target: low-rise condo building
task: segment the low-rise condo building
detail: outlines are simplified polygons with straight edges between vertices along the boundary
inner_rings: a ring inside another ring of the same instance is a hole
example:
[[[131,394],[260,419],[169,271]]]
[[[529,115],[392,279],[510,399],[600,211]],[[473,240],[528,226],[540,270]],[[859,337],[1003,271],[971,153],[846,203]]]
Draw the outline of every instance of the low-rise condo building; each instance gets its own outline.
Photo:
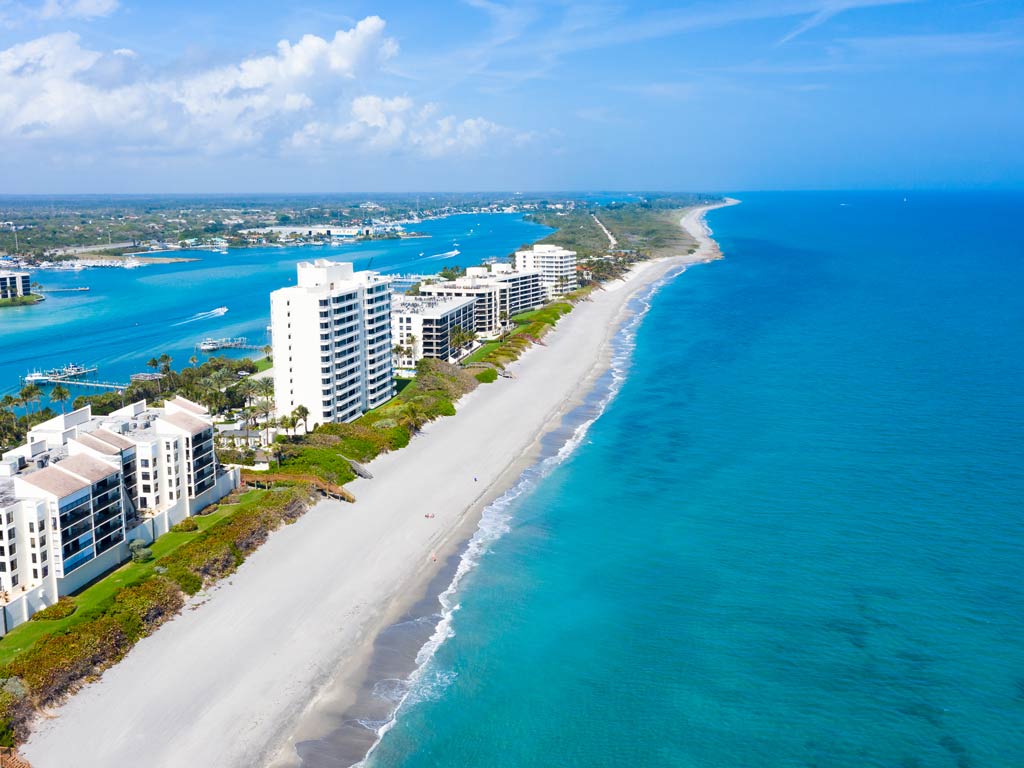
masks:
[[[308,425],[350,421],[394,396],[391,329],[391,287],[389,278],[367,271],[355,272],[351,263],[317,260],[297,264],[297,285],[280,289],[271,293],[271,318],[276,410],[286,416],[302,404],[309,412]]]
[[[239,473],[218,468],[213,451],[213,424],[205,408],[178,396],[159,408],[150,408],[143,400],[104,416],[92,416],[90,405],[44,422],[29,430],[26,443],[0,456],[0,572],[0,628],[4,633],[60,597],[75,591],[131,557],[127,544],[136,538],[148,543],[177,523],[226,495],[238,485]]]
[[[422,295],[475,298],[475,330],[480,336],[492,338],[498,336],[509,327],[513,316],[539,307],[546,303],[546,293],[541,281],[541,274],[536,271],[516,271],[508,264],[499,263],[486,267],[471,267],[467,269],[466,275],[455,280],[421,285],[420,290]]]
[[[9,299],[29,295],[31,292],[31,286],[30,273],[26,272],[21,272],[0,270],[0,299]]]
[[[475,334],[475,298],[439,295],[435,296],[410,296],[395,294],[392,300],[391,322],[395,356],[395,367],[402,370],[413,370],[420,359],[429,357],[450,361],[457,355],[457,347],[452,343],[459,331],[468,334]]]
[[[541,272],[541,280],[550,298],[564,294],[578,288],[577,263],[577,253],[552,244],[538,244],[529,249],[515,252],[515,266],[517,271],[526,271],[535,270]]]

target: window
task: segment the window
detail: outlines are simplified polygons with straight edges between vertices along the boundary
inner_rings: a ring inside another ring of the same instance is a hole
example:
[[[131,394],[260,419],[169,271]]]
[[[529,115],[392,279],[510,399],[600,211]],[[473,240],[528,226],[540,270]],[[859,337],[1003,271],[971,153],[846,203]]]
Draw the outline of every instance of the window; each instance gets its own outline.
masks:
[[[28,529],[30,533],[33,533],[35,529],[35,525],[31,520],[28,524]]]
[[[148,484],[143,484],[142,487],[142,492],[145,493],[150,493],[151,491],[151,486]]]
[[[38,569],[33,569],[32,571],[34,580],[39,578],[39,574]]]
[[[19,582],[19,577],[15,574],[16,575],[12,575],[11,580],[12,586],[17,586]]]
[[[140,466],[143,467],[149,467],[149,460],[143,457],[140,461]]]
[[[42,575],[45,579],[48,575],[49,570],[47,565],[44,565],[42,571]]]

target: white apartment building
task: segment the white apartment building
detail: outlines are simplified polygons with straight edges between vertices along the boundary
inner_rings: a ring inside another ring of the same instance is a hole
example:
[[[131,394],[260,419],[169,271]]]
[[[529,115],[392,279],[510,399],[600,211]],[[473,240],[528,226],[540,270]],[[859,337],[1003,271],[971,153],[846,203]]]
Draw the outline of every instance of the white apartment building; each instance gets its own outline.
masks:
[[[394,396],[391,329],[391,280],[372,271],[355,272],[351,263],[318,260],[297,264],[297,284],[271,293],[271,317],[276,409],[280,415],[290,414],[300,404],[309,410],[308,425],[350,421]]]
[[[8,299],[27,295],[31,293],[31,288],[30,273],[0,270],[0,299]]]
[[[549,299],[566,293],[578,288],[577,263],[577,253],[552,244],[536,244],[530,249],[515,252],[515,266],[517,271],[539,271]]]
[[[130,558],[128,542],[138,538],[148,543],[177,523],[223,497],[239,484],[239,472],[219,470],[213,453],[213,423],[203,407],[177,396],[160,408],[149,408],[144,400],[103,416],[92,417],[90,405],[44,422],[29,430],[26,443],[0,456],[0,629],[4,633],[62,596],[73,592]]]
[[[413,370],[420,359],[427,357],[450,361],[456,352],[451,343],[453,333],[458,328],[471,333],[475,332],[475,298],[448,296],[410,296],[394,293],[392,300],[391,321],[393,342],[396,347],[395,367],[402,370]]]
[[[420,285],[420,293],[424,295],[475,298],[475,330],[479,335],[492,338],[500,335],[511,323],[512,316],[543,306],[547,300],[540,273],[536,271],[516,271],[508,264],[499,263],[491,265],[490,271],[485,267],[471,267],[467,269],[466,275],[455,280]]]

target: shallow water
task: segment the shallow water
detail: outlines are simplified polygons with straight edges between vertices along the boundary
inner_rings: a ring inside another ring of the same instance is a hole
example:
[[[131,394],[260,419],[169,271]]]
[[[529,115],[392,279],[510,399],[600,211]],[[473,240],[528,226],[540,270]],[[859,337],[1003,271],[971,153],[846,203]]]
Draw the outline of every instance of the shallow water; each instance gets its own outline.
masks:
[[[199,258],[196,262],[147,266],[134,269],[96,268],[73,272],[38,270],[31,277],[46,288],[90,287],[89,292],[49,294],[38,306],[0,309],[0,394],[18,390],[19,379],[31,370],[58,367],[71,362],[99,366],[98,381],[126,382],[131,373],[150,371],[145,362],[166,352],[172,356],[175,368],[186,366],[191,355],[206,359],[194,346],[205,337],[244,337],[257,346],[268,344],[269,293],[294,282],[296,262],[320,258],[354,262],[356,268],[392,273],[435,273],[443,267],[477,265],[485,258],[507,256],[519,246],[539,239],[552,230],[526,221],[518,214],[459,215],[417,224],[414,229],[432,235],[428,238],[377,241],[335,246],[231,249],[225,254],[209,251],[183,252],[175,255]],[[72,396],[99,390],[73,387]],[[455,250],[460,254],[442,258],[437,256]],[[259,354],[243,351],[235,356]],[[226,306],[227,312],[214,311]]]
[[[504,533],[491,539],[447,602],[453,607],[445,641],[424,659],[397,719],[367,762],[376,768],[446,765],[902,766],[1018,766],[1024,763],[1024,516],[1024,362],[1024,238],[1015,226],[1024,204],[1022,195],[829,193],[740,195],[744,204],[708,216],[727,259],[691,269],[657,293],[638,333],[630,369],[620,391],[577,450],[502,508]],[[950,228],[968,221],[972,232]]]

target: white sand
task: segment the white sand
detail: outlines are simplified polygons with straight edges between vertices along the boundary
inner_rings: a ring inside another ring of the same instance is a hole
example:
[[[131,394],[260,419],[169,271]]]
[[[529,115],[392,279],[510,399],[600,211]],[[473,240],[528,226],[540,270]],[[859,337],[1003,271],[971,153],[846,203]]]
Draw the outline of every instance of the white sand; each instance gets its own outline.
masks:
[[[701,223],[701,210],[693,210],[682,222],[702,243],[696,254],[639,265],[630,276],[579,305],[546,340],[548,347],[535,347],[509,369],[517,376],[482,386],[458,403],[458,416],[433,422],[405,450],[382,456],[369,466],[375,477],[350,484],[358,503],[322,502],[296,523],[277,532],[239,568],[237,574],[138,645],[120,663],[38,722],[23,752],[35,768],[122,766],[253,766],[266,763],[286,743],[305,707],[330,680],[351,678],[366,659],[372,639],[402,603],[418,597],[448,551],[460,544],[483,504],[512,484],[544,434],[607,366],[609,341],[623,318],[626,301],[635,291],[683,263],[704,261],[720,254]]]

